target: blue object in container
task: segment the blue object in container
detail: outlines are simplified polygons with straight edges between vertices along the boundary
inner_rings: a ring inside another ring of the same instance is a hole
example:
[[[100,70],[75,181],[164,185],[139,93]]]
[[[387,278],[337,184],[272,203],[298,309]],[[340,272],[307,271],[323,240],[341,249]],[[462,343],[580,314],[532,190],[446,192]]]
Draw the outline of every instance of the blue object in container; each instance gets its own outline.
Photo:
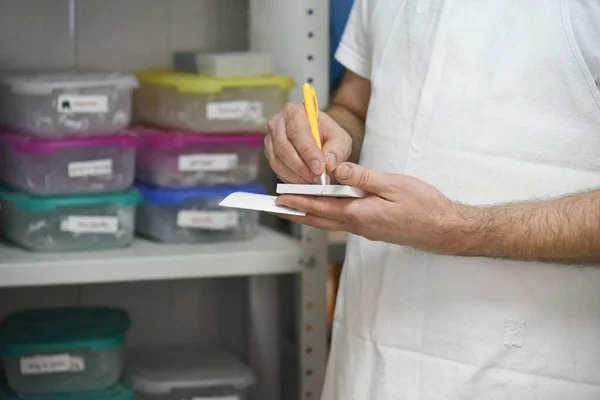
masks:
[[[129,384],[124,381],[105,389],[96,391],[89,391],[65,393],[45,394],[25,394],[17,393],[10,389],[5,379],[2,379],[0,383],[0,400],[134,400],[134,393]]]
[[[238,185],[217,186],[192,188],[162,188],[142,183],[140,183],[136,186],[143,199],[144,203],[163,205],[167,204],[172,205],[181,204],[190,199],[199,199],[225,197],[235,192],[245,192],[259,194],[266,194],[265,188],[261,184]]]

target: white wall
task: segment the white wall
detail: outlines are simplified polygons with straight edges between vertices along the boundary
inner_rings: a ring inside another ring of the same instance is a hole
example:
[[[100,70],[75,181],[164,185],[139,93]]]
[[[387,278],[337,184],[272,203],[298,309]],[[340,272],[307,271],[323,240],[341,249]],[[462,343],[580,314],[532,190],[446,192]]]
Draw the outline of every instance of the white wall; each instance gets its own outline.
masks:
[[[77,66],[132,70],[139,68],[168,66],[173,50],[192,49],[245,50],[248,46],[248,0],[0,0],[0,67],[54,67]]]

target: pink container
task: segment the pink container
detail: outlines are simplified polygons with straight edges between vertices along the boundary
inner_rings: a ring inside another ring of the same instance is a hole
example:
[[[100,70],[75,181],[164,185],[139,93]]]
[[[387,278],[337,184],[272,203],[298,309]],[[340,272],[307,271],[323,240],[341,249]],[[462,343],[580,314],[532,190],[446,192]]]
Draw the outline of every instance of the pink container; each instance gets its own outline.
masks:
[[[138,140],[136,136],[126,132],[103,135],[74,137],[58,139],[48,139],[31,137],[18,133],[6,132],[0,134],[0,180],[7,185],[19,190],[40,196],[81,194],[120,191],[129,187],[133,183],[135,168],[135,153]]]
[[[258,178],[264,135],[260,133],[236,134],[206,134],[172,131],[165,131],[146,129],[140,132],[140,145],[137,158],[137,178],[142,181],[156,186],[173,188],[220,185],[225,184],[241,184],[253,182]]]

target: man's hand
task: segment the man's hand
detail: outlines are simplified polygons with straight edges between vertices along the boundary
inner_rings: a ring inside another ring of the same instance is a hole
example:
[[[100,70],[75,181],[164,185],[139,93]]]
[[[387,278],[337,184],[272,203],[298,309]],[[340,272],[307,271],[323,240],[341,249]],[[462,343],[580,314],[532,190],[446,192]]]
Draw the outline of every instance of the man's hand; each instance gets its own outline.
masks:
[[[343,163],[336,169],[336,178],[340,184],[348,185],[363,189],[369,193],[364,199],[348,199],[285,195],[278,197],[278,204],[308,212],[306,217],[283,216],[296,222],[330,230],[342,230],[374,240],[410,246],[432,252],[451,254],[462,252],[463,243],[461,228],[464,220],[471,211],[469,207],[453,203],[434,187],[422,181],[405,175],[377,172],[355,164]]]
[[[333,172],[341,162],[346,161],[352,152],[352,139],[347,132],[324,112],[319,112],[319,125],[323,146],[323,150],[319,149],[316,142],[311,133],[307,117],[302,103],[288,103],[281,112],[274,117],[268,124],[268,132],[264,140],[265,154],[272,168],[283,182],[296,184],[313,183],[325,169],[329,172]]]

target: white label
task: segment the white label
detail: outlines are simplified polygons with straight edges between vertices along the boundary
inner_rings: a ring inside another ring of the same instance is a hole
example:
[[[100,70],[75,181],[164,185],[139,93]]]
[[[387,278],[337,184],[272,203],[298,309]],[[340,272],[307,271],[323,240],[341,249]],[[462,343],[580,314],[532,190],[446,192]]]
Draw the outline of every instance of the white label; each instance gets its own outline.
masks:
[[[112,159],[104,159],[100,160],[77,162],[73,162],[68,164],[68,176],[71,178],[75,178],[92,176],[96,176],[111,175],[113,170],[113,163]]]
[[[263,106],[262,102],[254,101],[231,101],[229,102],[213,102],[207,104],[206,115],[208,120],[234,120],[238,119],[243,120],[255,120],[259,121],[264,119],[263,112]]]
[[[59,113],[66,113],[70,114],[79,113],[90,113],[94,114],[101,113],[105,113],[109,112],[108,99],[107,95],[62,95],[58,97],[57,109]]]
[[[177,224],[179,227],[190,228],[195,228],[211,230],[222,230],[238,226],[239,222],[239,216],[238,212],[232,211],[205,211],[183,210],[178,213],[177,220]]]
[[[25,375],[58,373],[73,372],[80,372],[85,370],[85,362],[83,358],[79,357],[72,357],[67,354],[59,354],[61,355],[24,357],[20,359],[20,367],[21,373]]]
[[[116,234],[118,230],[118,217],[92,216],[70,216],[61,222],[61,230],[76,233]]]
[[[237,154],[194,154],[190,155],[183,155],[178,158],[178,169],[183,172],[190,171],[225,171],[237,168],[239,162]]]

